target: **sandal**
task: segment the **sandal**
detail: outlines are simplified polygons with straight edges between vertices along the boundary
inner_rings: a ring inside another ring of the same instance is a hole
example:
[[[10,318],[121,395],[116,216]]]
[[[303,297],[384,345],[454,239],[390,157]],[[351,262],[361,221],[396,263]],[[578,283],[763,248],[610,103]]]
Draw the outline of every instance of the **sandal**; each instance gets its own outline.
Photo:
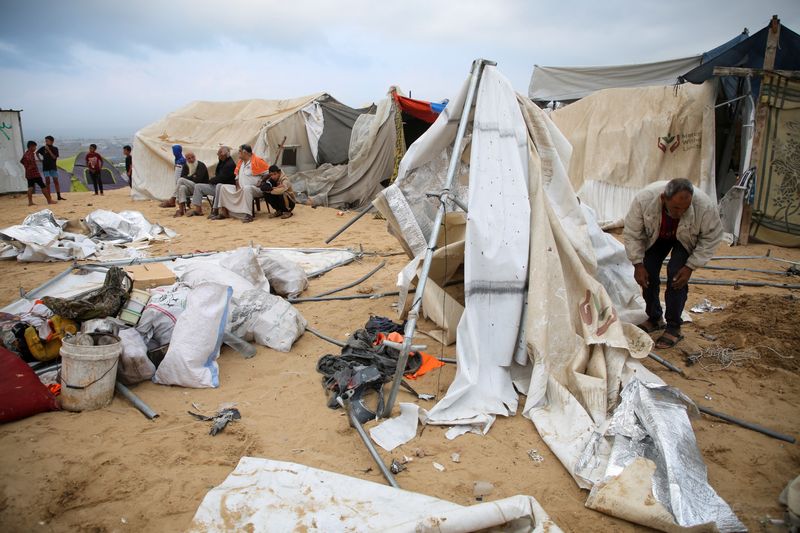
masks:
[[[242,223],[250,223],[254,221],[254,217],[250,215],[246,215],[242,220]]]
[[[287,219],[292,217],[293,215],[292,211],[284,213],[279,217],[282,219]]]
[[[666,322],[662,319],[655,323],[652,320],[648,319],[642,323],[637,326],[638,327],[647,333],[652,333],[664,329],[666,326]]]
[[[674,332],[666,331],[656,340],[655,348],[660,349],[668,349],[673,347],[685,338],[680,332]]]
[[[283,215],[283,212],[277,211],[273,213],[269,213],[268,218],[277,218]]]
[[[199,213],[193,210],[189,210],[186,212],[186,216],[188,217],[197,216],[201,216],[203,215],[202,211],[201,213]]]
[[[215,215],[211,215],[207,218],[210,220],[220,220],[224,217],[222,217],[217,214],[213,214]]]

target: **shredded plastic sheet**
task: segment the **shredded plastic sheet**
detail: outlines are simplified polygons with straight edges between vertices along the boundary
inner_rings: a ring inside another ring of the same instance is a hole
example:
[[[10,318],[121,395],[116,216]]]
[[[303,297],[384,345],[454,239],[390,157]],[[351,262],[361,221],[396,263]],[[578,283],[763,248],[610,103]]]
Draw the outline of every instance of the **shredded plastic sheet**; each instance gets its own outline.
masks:
[[[401,414],[396,417],[386,420],[369,430],[369,434],[373,441],[387,451],[391,451],[395,448],[413,439],[416,435],[419,420],[421,415],[419,406],[415,404],[402,402],[400,405]]]
[[[67,221],[62,219],[56,219],[52,211],[46,209],[27,216],[22,224],[13,226],[0,230],[0,239],[7,242],[2,251],[2,258],[8,259],[15,258],[19,261],[29,262],[83,259],[95,254],[98,245],[83,235],[62,231]]]
[[[95,210],[84,219],[89,227],[93,238],[120,243],[126,242],[147,241],[159,239],[163,236],[170,238],[174,237],[176,233],[157,224],[152,224],[139,211],[123,211],[119,213],[105,210]]]
[[[118,214],[110,211],[97,210],[88,215],[85,220],[92,233],[91,237],[64,231],[67,220],[56,219],[50,210],[43,210],[26,217],[22,224],[0,230],[0,238],[8,242],[0,250],[0,258],[29,262],[66,261],[94,257],[103,260],[140,257],[144,242],[159,239],[168,239],[177,235],[173,231],[148,222],[140,212],[132,211],[124,211]],[[126,246],[115,249],[114,244]]]
[[[587,500],[587,507],[611,513],[637,523],[664,530],[702,526],[714,527],[721,532],[745,531],[745,527],[729,507],[708,484],[707,471],[696,442],[689,418],[688,413],[698,414],[697,408],[689,398],[676,389],[664,385],[644,383],[634,378],[623,389],[620,403],[610,420],[604,435],[591,440],[585,458],[593,457],[599,439],[610,441],[611,449],[603,479],[594,485]],[[627,490],[649,478],[650,492]],[[654,502],[645,499],[651,495],[655,498],[658,512],[653,512]]]
[[[391,532],[413,532],[463,533],[482,530],[500,530],[512,533],[560,533],[560,529],[533,497],[521,495],[471,506],[463,506],[433,497],[298,464],[244,456],[233,472],[218,486],[207,493],[193,519],[189,531],[206,533],[249,529],[262,532],[306,531]]]

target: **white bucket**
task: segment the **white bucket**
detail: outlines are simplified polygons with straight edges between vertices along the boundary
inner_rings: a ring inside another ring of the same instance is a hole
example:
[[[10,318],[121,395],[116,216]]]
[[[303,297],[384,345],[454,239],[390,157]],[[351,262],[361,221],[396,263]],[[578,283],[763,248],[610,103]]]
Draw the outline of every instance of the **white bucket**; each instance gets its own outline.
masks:
[[[106,406],[112,401],[116,382],[118,361],[122,350],[122,344],[118,342],[110,345],[94,346],[84,346],[71,343],[69,339],[65,339],[60,350],[60,354],[62,358],[60,403],[63,409],[78,412],[99,409]]]

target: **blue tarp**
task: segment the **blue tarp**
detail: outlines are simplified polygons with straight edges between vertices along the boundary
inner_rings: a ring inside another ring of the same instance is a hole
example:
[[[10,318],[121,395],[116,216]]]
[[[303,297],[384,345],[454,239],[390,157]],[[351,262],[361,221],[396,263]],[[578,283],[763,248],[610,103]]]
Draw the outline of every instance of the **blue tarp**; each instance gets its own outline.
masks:
[[[724,67],[763,68],[763,64],[769,27],[769,25],[755,34],[733,46],[683,75],[681,79],[692,83],[699,84],[713,77],[713,71],[715,67]],[[786,27],[781,25],[774,69],[779,70],[800,70],[800,35]]]

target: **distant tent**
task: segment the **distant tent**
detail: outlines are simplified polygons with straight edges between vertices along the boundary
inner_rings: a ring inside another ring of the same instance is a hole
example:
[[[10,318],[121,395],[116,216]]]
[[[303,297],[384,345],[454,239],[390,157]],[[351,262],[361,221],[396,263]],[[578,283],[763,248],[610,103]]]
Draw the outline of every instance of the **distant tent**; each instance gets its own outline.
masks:
[[[341,162],[347,155],[351,130],[355,120],[362,111],[351,110],[325,93],[318,93],[291,99],[275,100],[255,99],[225,102],[194,101],[135,133],[133,150],[134,164],[133,168],[134,196],[142,198],[168,199],[175,191],[171,145],[180,143],[186,152],[190,150],[214,172],[217,161],[217,152],[220,146],[232,147],[232,157],[237,158],[237,147],[242,144],[250,144],[257,155],[272,164],[282,142],[284,147],[279,164],[287,174],[316,169],[319,157],[323,163]],[[326,115],[331,131],[326,133]]]
[[[447,105],[447,100],[439,103],[413,99],[399,94],[397,88],[393,87],[390,92],[402,117],[402,129],[404,145],[403,152],[423,134],[437,118]]]
[[[103,166],[101,172],[101,180],[105,190],[110,190],[122,188],[128,186],[128,181],[120,172],[117,168],[104,159]],[[89,190],[93,190],[92,183],[86,165],[86,156],[87,152],[79,152],[74,158],[73,175]]]
[[[74,176],[71,172],[66,170],[59,159],[57,162],[57,167],[58,175],[57,179],[59,186],[61,192],[84,192],[88,189],[78,180]],[[41,173],[43,171],[42,166],[42,162],[38,160],[37,165]],[[55,192],[55,190],[51,188],[51,192]],[[74,159],[74,155],[73,157],[68,159]]]
[[[347,106],[326,93],[318,93],[289,100],[268,100],[258,99],[228,102],[193,102],[137,132],[134,141],[134,197],[166,199],[174,193],[172,144],[182,144],[184,151],[191,150],[214,171],[217,160],[216,152],[223,144],[231,147],[236,158],[236,146],[249,143],[257,155],[272,163],[282,142],[284,148],[277,163],[289,177],[303,201],[317,205],[337,207],[357,207],[370,202],[381,188],[381,183],[393,177],[398,149],[394,103],[387,97],[378,104],[358,109]]]
[[[708,52],[685,58],[643,64],[580,68],[535,66],[528,95],[541,107],[551,102],[569,103],[554,110],[550,116],[573,147],[569,173],[572,184],[582,201],[594,209],[603,225],[619,225],[633,198],[642,188],[655,181],[687,177],[711,197],[716,197],[720,180],[716,170],[719,148],[716,134],[719,111],[715,113],[716,86],[710,83],[698,88],[676,86],[685,68],[691,69],[731,49],[747,38],[746,31]]]
[[[717,145],[721,147],[718,176],[730,185],[739,183],[743,173],[756,163],[750,161],[753,139],[753,126],[755,122],[755,103],[760,101],[767,105],[767,127],[760,137],[762,144],[759,165],[755,170],[754,197],[750,235],[759,240],[782,246],[800,246],[800,193],[797,175],[797,155],[800,151],[800,82],[778,74],[767,74],[763,77],[738,77],[728,76],[719,78],[726,92],[719,97],[727,103],[723,108],[726,114],[717,117],[719,131],[729,130],[727,135],[721,135]],[[715,67],[763,68],[770,25],[764,28],[683,75],[682,80],[697,84],[713,79]],[[800,35],[775,20],[775,26],[779,33],[774,65],[775,71],[800,71]],[[738,236],[743,190],[735,202],[730,203],[739,208],[723,216],[723,223],[730,222],[726,229]]]
[[[24,152],[24,140],[22,136],[20,110],[0,109],[0,193],[23,192],[28,188],[25,180],[24,169],[19,162]]]

